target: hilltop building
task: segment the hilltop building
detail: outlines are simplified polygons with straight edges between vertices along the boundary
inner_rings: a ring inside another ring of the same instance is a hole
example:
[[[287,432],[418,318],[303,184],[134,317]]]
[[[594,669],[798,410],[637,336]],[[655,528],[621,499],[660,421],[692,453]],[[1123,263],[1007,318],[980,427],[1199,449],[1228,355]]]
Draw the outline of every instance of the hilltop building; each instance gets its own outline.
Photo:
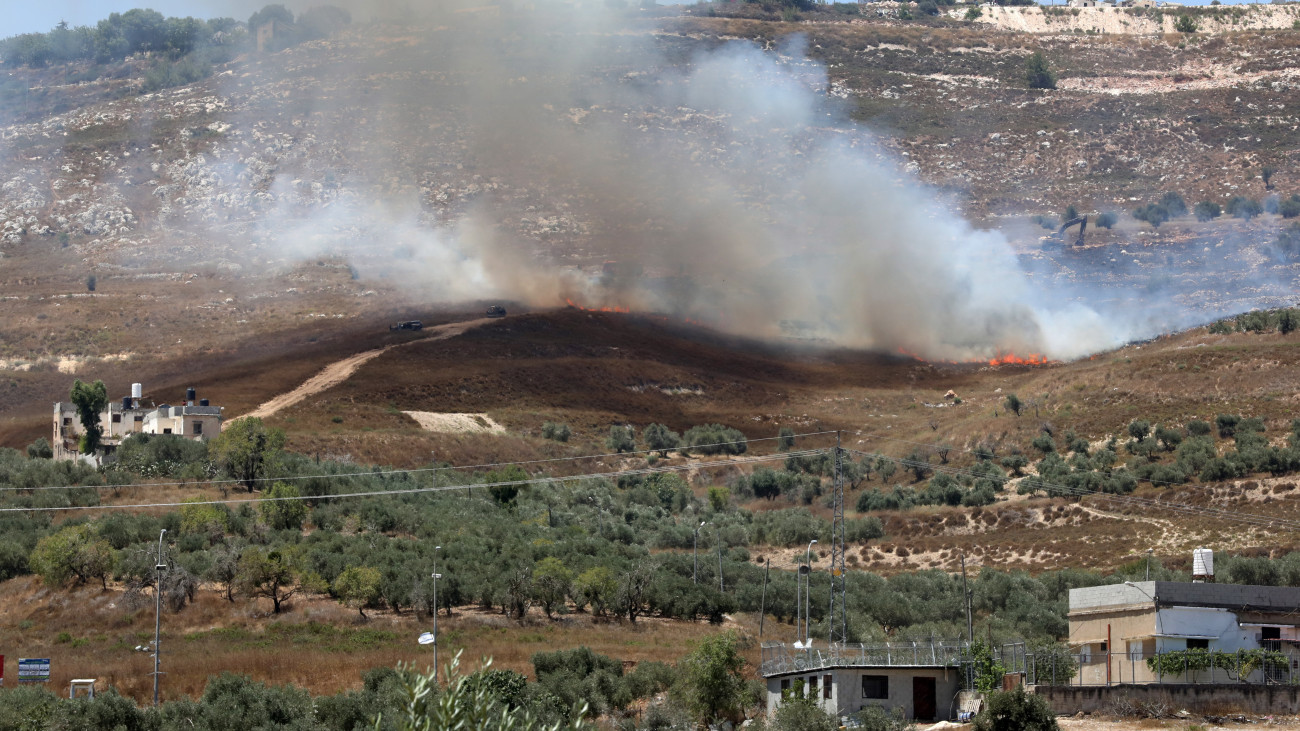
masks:
[[[198,399],[194,388],[187,388],[183,405],[155,404],[144,397],[142,385],[138,383],[132,385],[131,395],[122,397],[120,401],[111,401],[100,414],[99,421],[102,431],[101,446],[94,455],[81,455],[79,449],[80,440],[85,431],[73,403],[61,402],[54,404],[53,438],[52,443],[55,459],[74,460],[78,459],[100,465],[115,461],[115,452],[124,439],[135,433],[156,434],[174,434],[197,440],[214,437],[220,432],[222,424],[222,407],[212,406],[207,399]]]

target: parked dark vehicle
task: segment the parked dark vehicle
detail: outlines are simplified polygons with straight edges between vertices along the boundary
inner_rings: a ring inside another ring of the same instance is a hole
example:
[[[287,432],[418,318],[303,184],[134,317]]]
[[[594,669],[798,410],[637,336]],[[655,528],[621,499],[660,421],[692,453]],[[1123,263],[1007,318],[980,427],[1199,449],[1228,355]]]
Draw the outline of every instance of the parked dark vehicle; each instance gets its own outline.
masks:
[[[497,305],[492,305],[487,308],[486,312],[486,316],[491,318],[504,317],[508,314],[504,307]]]
[[[390,331],[407,330],[419,331],[422,330],[423,326],[422,322],[418,320],[414,320],[410,321],[405,321],[390,325]]]

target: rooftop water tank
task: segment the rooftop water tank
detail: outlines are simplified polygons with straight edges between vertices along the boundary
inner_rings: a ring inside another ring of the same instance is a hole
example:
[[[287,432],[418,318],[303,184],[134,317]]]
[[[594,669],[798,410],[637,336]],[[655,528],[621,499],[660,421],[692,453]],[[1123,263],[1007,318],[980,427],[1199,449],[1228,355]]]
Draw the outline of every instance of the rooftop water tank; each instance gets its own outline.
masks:
[[[1196,548],[1193,552],[1193,562],[1192,575],[1194,580],[1199,579],[1213,581],[1214,574],[1213,565],[1213,550],[1206,548]]]
[[[131,397],[134,399],[141,399],[143,394],[142,389],[142,383],[133,383],[131,387]]]

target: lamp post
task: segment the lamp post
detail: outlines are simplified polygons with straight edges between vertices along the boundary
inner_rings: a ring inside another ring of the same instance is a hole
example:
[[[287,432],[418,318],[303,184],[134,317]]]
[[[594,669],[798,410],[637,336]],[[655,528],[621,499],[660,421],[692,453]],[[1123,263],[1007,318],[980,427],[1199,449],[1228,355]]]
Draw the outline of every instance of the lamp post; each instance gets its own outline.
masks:
[[[153,706],[157,706],[159,702],[160,654],[160,625],[161,609],[162,575],[166,567],[163,563],[162,553],[164,536],[168,529],[163,528],[160,532],[156,567],[156,581],[155,585],[156,605],[154,652],[153,693]]]
[[[810,605],[811,583],[811,567],[810,558],[811,546],[818,543],[817,539],[812,539],[809,543],[806,550],[807,582],[807,587],[804,593],[805,608],[804,609],[804,638],[805,646],[810,642]]]
[[[441,546],[435,546],[433,558],[434,560],[434,570],[431,576],[433,583],[433,600],[434,604],[433,621],[433,632],[434,668],[433,679],[436,687],[438,676],[438,629],[437,625],[438,619],[437,582],[441,576],[436,569],[436,559],[437,553],[441,548]]]
[[[1151,580],[1150,579],[1150,568],[1153,551],[1153,549],[1149,548],[1147,549],[1145,579],[1147,581]]]
[[[694,530],[693,547],[693,575],[692,573],[693,584],[697,584],[698,562],[698,538],[700,529],[708,523],[702,520]]]

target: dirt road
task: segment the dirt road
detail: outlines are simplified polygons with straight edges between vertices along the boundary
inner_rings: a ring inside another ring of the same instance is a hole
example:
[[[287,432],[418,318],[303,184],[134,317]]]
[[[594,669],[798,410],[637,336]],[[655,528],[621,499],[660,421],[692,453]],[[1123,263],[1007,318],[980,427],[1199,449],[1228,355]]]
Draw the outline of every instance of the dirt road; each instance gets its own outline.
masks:
[[[349,378],[364,364],[392,349],[418,343],[447,339],[462,334],[467,330],[491,322],[490,317],[446,324],[424,329],[431,336],[360,353],[333,363],[292,391],[277,396],[262,404],[252,411],[234,418],[254,417],[264,418],[345,381]]]

